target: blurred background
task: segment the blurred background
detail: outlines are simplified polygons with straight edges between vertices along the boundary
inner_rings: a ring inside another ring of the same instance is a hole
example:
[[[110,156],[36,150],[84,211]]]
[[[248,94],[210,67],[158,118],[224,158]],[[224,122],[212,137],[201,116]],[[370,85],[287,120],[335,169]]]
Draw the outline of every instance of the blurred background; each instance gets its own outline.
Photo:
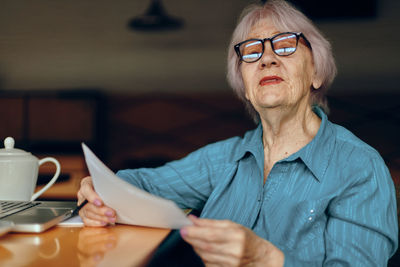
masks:
[[[153,166],[181,157],[205,144],[243,133],[255,126],[246,114],[241,103],[233,95],[226,81],[226,53],[232,32],[243,8],[254,1],[238,0],[223,1],[141,0],[85,0],[75,1],[57,0],[2,0],[0,14],[0,140],[12,135],[16,140],[16,146],[29,151],[40,157],[50,155],[57,157],[62,163],[65,181],[71,181],[71,175],[82,176],[86,170],[80,146],[81,141],[87,143],[112,170],[130,167]],[[331,0],[327,1],[307,0],[291,1],[313,19],[332,44],[338,67],[339,73],[329,93],[331,120],[347,127],[382,154],[397,180],[400,165],[399,116],[400,37],[398,33],[400,4],[399,0]],[[63,190],[48,197],[59,197]],[[41,182],[47,178],[42,175]]]
[[[95,1],[91,0],[72,1],[30,0],[3,0],[0,12],[0,68],[1,90],[29,89],[84,88],[97,88],[107,92],[124,92],[133,93],[154,91],[161,92],[225,92],[229,90],[225,81],[225,52],[238,17],[244,7],[255,1],[239,0],[224,1],[136,0]],[[339,68],[339,75],[332,91],[356,92],[375,91],[397,91],[398,64],[400,57],[399,43],[400,37],[397,32],[400,22],[399,16],[400,2],[396,0],[331,0],[325,1],[307,0],[296,0],[297,4],[310,15],[332,43]],[[163,5],[167,15],[181,20],[183,26],[175,30],[161,30],[137,31],[128,27],[129,21],[146,13],[153,1]]]
[[[62,173],[57,184],[43,195],[43,199],[75,199],[80,180],[87,172],[80,146],[83,141],[114,171],[122,168],[153,167],[170,160],[177,159],[206,144],[244,133],[255,126],[231,91],[226,81],[226,53],[232,32],[243,8],[253,1],[241,0],[220,1],[210,0],[195,1],[169,0],[82,0],[78,1],[56,0],[2,0],[0,11],[0,140],[10,135],[16,139],[16,147],[29,151],[38,157],[55,156],[61,163]],[[400,64],[400,0],[293,0],[318,26],[331,42],[338,67],[339,73],[329,93],[330,119],[346,127],[379,151],[389,166],[399,197],[400,179],[400,95],[399,90]],[[39,185],[46,183],[53,175],[52,165],[40,168]],[[398,266],[394,259],[391,266]]]

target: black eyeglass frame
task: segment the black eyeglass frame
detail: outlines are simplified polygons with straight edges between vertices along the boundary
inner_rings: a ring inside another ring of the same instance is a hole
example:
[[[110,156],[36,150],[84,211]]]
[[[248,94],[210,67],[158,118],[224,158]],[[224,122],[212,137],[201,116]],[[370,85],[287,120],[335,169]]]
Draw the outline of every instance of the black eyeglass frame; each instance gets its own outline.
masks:
[[[266,41],[270,41],[271,46],[272,50],[276,55],[281,56],[289,56],[296,52],[296,50],[297,52],[298,42],[301,36],[305,42],[307,47],[309,47],[312,51],[312,48],[310,43],[307,39],[302,32],[283,32],[275,35],[269,38],[260,39],[254,38],[243,41],[235,45],[234,44],[234,49],[240,60],[241,61],[248,63],[252,63],[257,61],[260,60],[265,50],[265,43]],[[281,55],[275,52],[274,46],[273,43],[273,39],[280,36],[285,34],[292,34],[296,36],[296,46],[294,51],[290,53],[285,55]],[[248,61],[244,60],[242,55],[240,51],[240,46],[245,43],[249,42],[250,41],[260,41],[262,44],[262,51],[260,57],[253,61]]]

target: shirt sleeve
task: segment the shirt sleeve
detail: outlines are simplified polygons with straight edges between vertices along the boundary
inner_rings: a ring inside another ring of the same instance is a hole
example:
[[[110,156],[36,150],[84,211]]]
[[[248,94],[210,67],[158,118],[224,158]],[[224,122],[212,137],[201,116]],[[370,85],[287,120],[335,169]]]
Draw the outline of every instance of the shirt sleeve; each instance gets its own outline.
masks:
[[[130,183],[152,194],[172,200],[181,208],[188,208],[201,210],[215,186],[215,178],[219,177],[218,171],[223,163],[222,161],[224,153],[220,150],[220,145],[216,143],[202,148],[190,154],[184,158],[179,160],[170,162],[163,166],[156,168],[145,168],[122,170],[117,172],[117,176]]]
[[[325,232],[325,243],[326,257],[323,266],[386,266],[389,258],[393,255],[397,248],[398,242],[398,228],[396,202],[394,186],[389,171],[380,157],[371,159],[353,170],[349,175],[352,181],[339,196],[332,200],[328,208],[329,216]]]

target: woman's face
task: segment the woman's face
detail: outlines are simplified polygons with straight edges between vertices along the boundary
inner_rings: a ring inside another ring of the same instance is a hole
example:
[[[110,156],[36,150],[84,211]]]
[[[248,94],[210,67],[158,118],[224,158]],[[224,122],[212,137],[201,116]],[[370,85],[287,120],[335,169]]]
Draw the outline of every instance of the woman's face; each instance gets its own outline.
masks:
[[[273,52],[269,41],[265,41],[265,50],[263,55],[260,60],[252,63],[242,62],[240,66],[246,92],[246,97],[252,104],[256,111],[260,114],[267,109],[278,108],[288,108],[295,107],[299,105],[309,105],[310,91],[311,86],[314,85],[314,88],[319,88],[320,83],[314,78],[314,69],[311,51],[300,39],[295,53],[288,56],[278,56]],[[257,38],[261,39],[270,37],[280,32],[275,27],[271,21],[267,19],[255,25],[251,30],[246,39]]]

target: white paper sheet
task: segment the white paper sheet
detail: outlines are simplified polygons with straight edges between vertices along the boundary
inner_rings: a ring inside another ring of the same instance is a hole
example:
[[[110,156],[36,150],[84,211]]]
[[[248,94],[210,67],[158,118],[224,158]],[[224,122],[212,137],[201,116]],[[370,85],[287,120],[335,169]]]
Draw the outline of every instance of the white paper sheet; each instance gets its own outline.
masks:
[[[172,201],[155,196],[132,185],[118,177],[96,157],[96,155],[84,144],[82,144],[83,149],[87,166],[92,177],[94,188],[106,205],[114,209],[117,214],[117,223],[129,224],[152,227],[177,229],[192,224],[183,211]]]
[[[84,224],[80,216],[78,215],[69,218],[59,223],[58,222],[58,226],[63,227],[83,227],[84,225]]]

